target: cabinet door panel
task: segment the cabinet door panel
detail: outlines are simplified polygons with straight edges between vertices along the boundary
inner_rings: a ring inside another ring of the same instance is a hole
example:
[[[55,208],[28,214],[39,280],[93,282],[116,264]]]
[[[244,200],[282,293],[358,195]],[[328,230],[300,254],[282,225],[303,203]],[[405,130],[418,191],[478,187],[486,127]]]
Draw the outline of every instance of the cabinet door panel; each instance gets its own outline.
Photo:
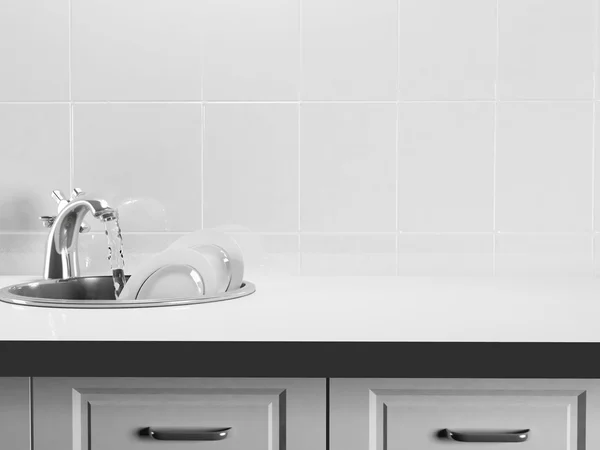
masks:
[[[487,450],[501,446],[501,440],[514,440],[522,450],[583,450],[600,446],[599,382],[595,380],[417,380],[386,379],[352,380],[332,379],[331,384],[331,450],[441,450],[461,444],[458,440],[464,438],[477,441],[489,439],[496,442],[470,442],[466,445],[472,450]]]
[[[37,450],[103,450],[122,449],[141,450],[159,444],[165,449],[175,445],[178,449],[261,450],[325,450],[325,380],[212,379],[97,379],[41,378],[34,380],[34,430]],[[171,441],[155,442],[148,430],[157,430],[157,435]]]
[[[0,446],[2,449],[21,450],[30,450],[30,417],[29,409],[30,405],[29,394],[29,378],[7,378],[0,378]]]

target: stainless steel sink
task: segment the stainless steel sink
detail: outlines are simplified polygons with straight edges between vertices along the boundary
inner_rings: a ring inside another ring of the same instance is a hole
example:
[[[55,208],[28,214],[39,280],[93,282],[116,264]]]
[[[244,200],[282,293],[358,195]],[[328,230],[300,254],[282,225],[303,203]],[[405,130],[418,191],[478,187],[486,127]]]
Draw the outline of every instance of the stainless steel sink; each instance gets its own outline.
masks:
[[[19,305],[64,308],[136,308],[186,305],[229,300],[249,295],[255,291],[255,286],[251,283],[245,281],[239,289],[223,293],[217,296],[201,296],[194,298],[154,299],[134,300],[116,300],[115,296],[113,280],[111,276],[97,276],[93,277],[79,277],[64,279],[47,279],[14,285],[0,289],[0,301]]]
[[[201,294],[206,291],[203,284],[195,297],[122,300],[116,299],[115,288],[120,292],[129,276],[124,276],[123,266],[121,229],[118,224],[118,211],[110,207],[105,200],[91,198],[80,189],[75,188],[69,200],[58,190],[52,192],[52,196],[58,203],[58,214],[54,216],[41,216],[42,223],[50,229],[46,249],[43,279],[37,281],[10,286],[0,289],[0,301],[17,305],[62,308],[136,308],[186,305],[229,300],[249,295],[255,291],[255,287],[252,283],[244,281],[238,289],[211,296]],[[87,231],[91,228],[83,222],[84,218],[88,214],[105,223],[111,257],[111,270],[117,277],[107,276],[79,277],[78,238],[79,234]],[[240,281],[239,276],[235,282],[236,286]],[[203,278],[196,272],[197,279]],[[217,288],[209,290],[215,293]]]

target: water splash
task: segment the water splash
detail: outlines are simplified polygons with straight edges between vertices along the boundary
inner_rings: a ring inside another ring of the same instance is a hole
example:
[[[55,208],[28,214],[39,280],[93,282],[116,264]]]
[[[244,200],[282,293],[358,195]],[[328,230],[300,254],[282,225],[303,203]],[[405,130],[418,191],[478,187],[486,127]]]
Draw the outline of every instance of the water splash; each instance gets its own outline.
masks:
[[[126,282],[124,269],[125,263],[123,253],[123,245],[122,234],[118,219],[118,215],[115,211],[115,218],[105,222],[105,232],[108,242],[108,259],[112,272],[114,288],[115,288],[115,299],[118,299],[120,294],[124,287]]]

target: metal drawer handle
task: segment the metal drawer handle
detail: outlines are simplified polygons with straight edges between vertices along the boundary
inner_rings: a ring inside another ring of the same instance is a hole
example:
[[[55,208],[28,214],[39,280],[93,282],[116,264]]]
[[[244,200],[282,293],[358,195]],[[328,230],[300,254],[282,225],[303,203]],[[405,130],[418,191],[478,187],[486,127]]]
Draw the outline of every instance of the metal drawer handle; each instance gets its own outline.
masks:
[[[216,441],[226,439],[231,428],[207,429],[188,429],[166,428],[157,428],[149,427],[141,430],[140,434],[144,435],[156,440],[173,441]]]
[[[440,436],[445,437],[451,440],[463,442],[484,442],[507,443],[514,443],[525,442],[528,438],[529,429],[507,432],[465,432],[453,431],[449,429],[445,429],[441,431]]]

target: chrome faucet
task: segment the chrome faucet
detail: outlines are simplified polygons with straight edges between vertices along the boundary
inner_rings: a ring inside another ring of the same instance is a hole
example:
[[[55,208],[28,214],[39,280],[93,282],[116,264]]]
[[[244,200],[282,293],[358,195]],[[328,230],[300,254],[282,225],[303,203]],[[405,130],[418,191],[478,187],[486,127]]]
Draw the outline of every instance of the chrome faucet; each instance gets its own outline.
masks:
[[[85,193],[79,189],[74,189],[70,200],[65,199],[60,191],[53,191],[52,196],[59,204],[59,210],[57,216],[44,216],[40,218],[45,226],[50,228],[46,249],[44,272],[43,279],[59,279],[79,277],[78,244],[79,233],[89,231],[89,227],[82,221],[88,212],[103,222],[114,220],[117,216],[115,210],[109,207],[105,200],[85,198]]]

